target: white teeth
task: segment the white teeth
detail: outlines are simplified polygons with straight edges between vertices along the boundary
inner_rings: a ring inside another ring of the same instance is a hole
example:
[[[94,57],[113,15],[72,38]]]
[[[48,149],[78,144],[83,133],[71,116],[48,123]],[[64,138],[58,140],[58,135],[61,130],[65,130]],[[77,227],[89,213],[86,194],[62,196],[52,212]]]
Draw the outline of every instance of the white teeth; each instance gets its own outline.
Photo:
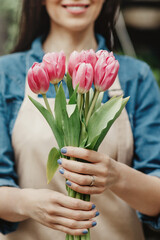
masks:
[[[84,6],[67,6],[67,9],[72,10],[78,10],[76,11],[82,10],[86,7]]]

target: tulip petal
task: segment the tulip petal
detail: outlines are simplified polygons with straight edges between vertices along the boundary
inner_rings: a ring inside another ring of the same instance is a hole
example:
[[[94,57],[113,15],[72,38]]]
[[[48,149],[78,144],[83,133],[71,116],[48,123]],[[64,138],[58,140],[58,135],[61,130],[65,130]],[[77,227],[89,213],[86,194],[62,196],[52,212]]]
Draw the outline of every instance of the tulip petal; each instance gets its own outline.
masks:
[[[109,53],[102,50],[97,53],[97,57],[98,59],[95,66],[94,73],[94,82],[95,88],[99,91],[106,91],[113,83],[118,73],[119,65],[118,61],[116,60],[115,59],[112,52]]]
[[[34,93],[39,94],[37,93],[42,93],[42,94],[47,92],[49,87],[49,80],[48,75],[43,68],[43,64],[38,63],[34,63],[30,69],[29,68],[28,75],[28,82],[29,86]]]

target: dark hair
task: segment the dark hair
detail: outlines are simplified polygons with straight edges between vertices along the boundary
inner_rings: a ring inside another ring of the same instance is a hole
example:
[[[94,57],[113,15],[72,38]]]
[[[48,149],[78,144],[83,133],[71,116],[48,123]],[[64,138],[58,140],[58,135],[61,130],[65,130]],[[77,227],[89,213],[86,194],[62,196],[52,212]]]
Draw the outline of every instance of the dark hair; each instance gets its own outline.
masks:
[[[45,38],[49,32],[50,26],[50,20],[45,7],[42,3],[43,0],[23,0],[21,17],[20,24],[20,29],[18,41],[13,51],[14,52],[24,51],[30,49],[32,43],[34,39],[38,37],[43,35],[44,37]],[[107,46],[110,50],[112,47],[111,41],[111,37],[114,27],[117,9],[119,8],[120,0],[106,0],[104,4],[101,12],[95,24],[95,31],[98,33],[102,34],[106,39]]]

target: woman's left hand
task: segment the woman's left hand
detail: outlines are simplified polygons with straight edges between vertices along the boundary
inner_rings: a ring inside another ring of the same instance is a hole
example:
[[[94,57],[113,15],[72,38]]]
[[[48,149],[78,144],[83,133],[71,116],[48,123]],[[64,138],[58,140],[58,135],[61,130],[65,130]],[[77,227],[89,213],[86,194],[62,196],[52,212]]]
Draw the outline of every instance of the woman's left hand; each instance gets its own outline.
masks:
[[[64,158],[59,159],[58,162],[60,166],[59,172],[67,179],[66,183],[69,187],[77,192],[85,194],[98,194],[104,192],[106,188],[109,188],[118,182],[120,175],[118,169],[118,165],[119,163],[112,159],[108,156],[104,154],[91,150],[81,148],[77,147],[65,147],[60,151],[63,155],[75,158],[86,160],[88,162],[83,162],[72,160],[68,160]]]

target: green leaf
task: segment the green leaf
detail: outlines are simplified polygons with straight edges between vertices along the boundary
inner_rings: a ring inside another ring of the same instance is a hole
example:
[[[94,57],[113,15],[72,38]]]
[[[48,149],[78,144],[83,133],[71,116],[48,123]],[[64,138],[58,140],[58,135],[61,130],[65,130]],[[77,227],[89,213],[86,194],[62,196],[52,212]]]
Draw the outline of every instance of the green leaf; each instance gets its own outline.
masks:
[[[83,148],[84,146],[85,148],[86,141],[87,143],[88,135],[88,134],[86,130],[86,127],[83,121],[81,121],[81,128],[80,141],[79,145],[80,144],[79,146]]]
[[[80,122],[78,109],[76,104],[72,105],[66,105],[66,100],[64,92],[62,85],[60,85],[56,95],[55,104],[55,117],[57,125],[58,125],[62,132],[62,136],[64,139],[65,146],[66,145],[78,146],[79,141],[80,127]]]
[[[108,131],[113,123],[120,114],[120,112],[125,105],[123,103],[121,95],[120,97],[113,98],[108,101],[94,112],[90,119],[88,123],[88,127],[87,129],[89,138],[88,136],[87,146],[86,147],[90,149],[94,149],[97,142],[100,136],[101,136],[102,139],[102,134],[104,137],[104,132],[106,135]]]
[[[58,90],[56,94],[54,109],[55,117],[56,122],[60,129],[62,129],[62,123],[64,119],[67,115],[66,108],[66,99],[64,91],[62,84],[62,82],[59,86]]]
[[[55,104],[54,108],[56,124],[57,124],[61,132],[61,136],[64,140],[64,144],[67,145],[69,144],[69,137],[68,116],[66,106],[66,100],[64,90],[62,84],[63,83],[61,83],[58,89],[55,100]]]
[[[101,106],[104,93],[105,92],[100,92],[97,99],[93,112],[94,112]],[[93,113],[92,112],[92,114],[93,114]]]
[[[76,106],[75,109],[72,114],[68,120],[68,125],[65,125],[64,128],[68,134],[68,139],[69,143],[68,144],[72,146],[79,146],[80,130],[81,130],[80,127],[80,117],[77,105],[74,106]],[[68,130],[65,129],[68,127]]]
[[[116,114],[113,120],[109,122],[109,123],[106,129],[103,130],[100,135],[98,139],[94,148],[95,151],[97,151],[100,145],[107,133],[109,129],[117,118],[119,117],[121,113],[128,101],[130,97],[126,97],[128,98],[122,99],[122,101],[121,108],[119,110]]]
[[[77,92],[79,84],[78,83],[71,97],[70,98],[70,99],[68,103],[69,104],[76,104],[77,102]]]
[[[74,91],[73,88],[72,83],[72,79],[68,72],[67,73],[65,80],[68,88],[69,94],[70,99]]]
[[[60,129],[59,129],[53,116],[47,109],[43,107],[43,105],[39,103],[39,102],[32,98],[33,97],[28,96],[30,100],[40,112],[46,120],[50,127],[57,141],[59,148],[62,148],[64,145],[63,137],[62,137]]]
[[[59,165],[58,165],[57,161],[60,157],[61,156],[60,151],[56,148],[55,147],[51,149],[48,156],[47,169],[47,184],[51,181]]]
[[[90,106],[93,99],[94,93],[94,92],[93,88],[90,88],[89,93],[89,106]]]

